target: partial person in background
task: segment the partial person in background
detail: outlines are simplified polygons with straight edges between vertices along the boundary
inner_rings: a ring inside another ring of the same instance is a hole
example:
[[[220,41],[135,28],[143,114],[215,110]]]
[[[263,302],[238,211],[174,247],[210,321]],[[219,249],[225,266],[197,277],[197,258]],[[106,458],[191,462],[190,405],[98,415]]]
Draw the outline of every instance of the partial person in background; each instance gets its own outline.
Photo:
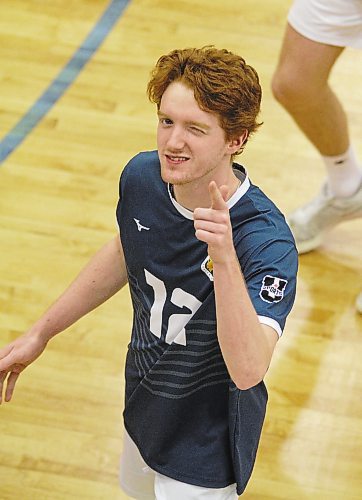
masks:
[[[330,72],[346,46],[362,49],[362,0],[295,0],[289,12],[287,25],[278,65],[273,78],[272,89],[275,97],[289,113],[306,136],[318,150],[327,171],[327,178],[321,190],[314,199],[289,215],[288,221],[296,240],[298,250],[300,254],[314,250],[321,244],[324,232],[341,222],[362,216],[362,168],[350,139],[347,118],[341,103],[329,85]],[[362,313],[362,291],[356,301],[357,310]]]

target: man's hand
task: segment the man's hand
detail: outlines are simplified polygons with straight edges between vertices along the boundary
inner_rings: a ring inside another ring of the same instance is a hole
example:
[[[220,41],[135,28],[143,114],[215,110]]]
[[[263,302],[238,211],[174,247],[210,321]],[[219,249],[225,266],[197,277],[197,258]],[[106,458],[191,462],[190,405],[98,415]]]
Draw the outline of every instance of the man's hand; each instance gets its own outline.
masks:
[[[47,343],[37,337],[37,336],[26,333],[0,350],[0,405],[3,399],[3,390],[6,380],[5,401],[7,402],[11,400],[17,380],[21,372],[31,363],[40,356],[46,347]]]
[[[195,234],[198,239],[208,244],[208,253],[213,262],[224,262],[234,257],[235,253],[232,237],[232,231],[229,212],[226,202],[228,194],[228,190],[227,186],[218,187],[213,180],[209,185],[209,192],[211,204],[210,208],[198,208],[194,210],[194,220]]]

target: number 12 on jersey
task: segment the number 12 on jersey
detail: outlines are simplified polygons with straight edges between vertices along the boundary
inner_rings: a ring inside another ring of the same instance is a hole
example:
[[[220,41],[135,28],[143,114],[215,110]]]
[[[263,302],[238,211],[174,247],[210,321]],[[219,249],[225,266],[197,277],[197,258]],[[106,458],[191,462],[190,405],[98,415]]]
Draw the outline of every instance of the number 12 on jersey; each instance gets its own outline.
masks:
[[[173,304],[181,308],[186,307],[192,312],[188,313],[172,314],[169,318],[165,341],[169,344],[174,343],[182,345],[186,345],[186,337],[185,326],[202,304],[196,297],[180,288],[175,288],[172,292],[170,300]],[[162,330],[162,320],[164,308],[167,300],[167,292],[164,282],[145,269],[145,277],[147,284],[152,287],[154,294],[154,301],[150,311],[150,330],[156,337],[161,338]]]

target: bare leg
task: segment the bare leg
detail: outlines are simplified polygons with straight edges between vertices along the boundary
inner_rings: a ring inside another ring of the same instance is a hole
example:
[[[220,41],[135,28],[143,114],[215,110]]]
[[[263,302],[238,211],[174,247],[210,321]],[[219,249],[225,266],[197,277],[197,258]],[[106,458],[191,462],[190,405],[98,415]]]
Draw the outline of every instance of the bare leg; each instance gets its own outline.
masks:
[[[347,118],[340,102],[328,84],[328,79],[334,64],[344,48],[314,42],[302,36],[289,25],[287,25],[279,62],[273,78],[272,87],[274,96],[290,114],[303,132],[324,158],[329,174],[334,176],[334,183],[341,187],[341,181],[345,181],[345,189],[351,191],[354,181],[353,177],[358,178],[357,162],[350,151],[349,164],[340,165],[340,173],[328,158],[344,155],[349,147],[349,138]],[[357,216],[362,216],[362,204],[361,187],[350,201],[329,200],[320,196],[289,216],[289,223],[295,236],[299,253],[309,252],[320,245],[324,231],[339,222]],[[356,300],[356,310],[362,314],[362,290]],[[346,184],[346,176],[350,176],[350,185]]]
[[[289,215],[288,221],[295,238],[299,253],[304,253],[315,249],[321,244],[324,232],[339,223],[357,217],[362,217],[362,173],[353,149],[350,145],[347,118],[340,102],[330,87],[328,81],[330,73],[343,48],[312,41],[299,34],[288,24],[286,30],[279,61],[272,83],[272,89],[275,97],[286,109],[306,136],[321,154],[327,171],[327,181],[319,195],[305,205]]]
[[[348,149],[349,143],[348,127],[345,113],[340,102],[328,84],[328,80],[331,69],[344,48],[314,42],[297,33],[291,26],[287,25],[279,62],[272,83],[272,89],[275,97],[291,115],[300,128],[323,156],[333,156],[342,154]]]

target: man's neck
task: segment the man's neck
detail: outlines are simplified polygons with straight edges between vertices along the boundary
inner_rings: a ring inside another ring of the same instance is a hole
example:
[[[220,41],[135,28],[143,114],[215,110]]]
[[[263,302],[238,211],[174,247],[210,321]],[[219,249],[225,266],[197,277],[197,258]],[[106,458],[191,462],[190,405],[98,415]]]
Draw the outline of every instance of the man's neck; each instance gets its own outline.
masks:
[[[180,205],[193,212],[195,208],[210,208],[210,197],[208,189],[209,184],[213,179],[201,179],[198,181],[194,181],[194,182],[181,185],[174,185],[170,186],[173,197]],[[236,176],[233,170],[230,170],[230,174],[225,179],[215,179],[218,186],[225,185],[229,187],[228,200],[233,195],[240,185],[241,183],[240,179]]]

